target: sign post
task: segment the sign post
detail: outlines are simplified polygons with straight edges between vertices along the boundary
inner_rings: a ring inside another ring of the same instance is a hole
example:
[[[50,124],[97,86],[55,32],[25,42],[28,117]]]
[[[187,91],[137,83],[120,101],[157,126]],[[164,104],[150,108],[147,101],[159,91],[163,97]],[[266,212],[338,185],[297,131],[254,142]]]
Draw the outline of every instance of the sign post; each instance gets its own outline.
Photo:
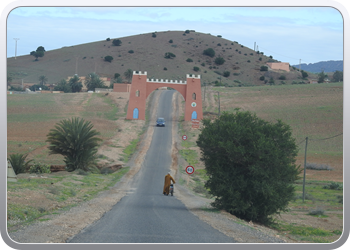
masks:
[[[199,127],[199,120],[197,119],[193,119],[192,122],[192,128],[194,128],[198,129]]]
[[[183,135],[182,138],[184,141],[187,140],[187,136],[185,135]]]
[[[194,172],[194,167],[192,166],[187,166],[186,169],[186,173],[189,174],[193,174]]]

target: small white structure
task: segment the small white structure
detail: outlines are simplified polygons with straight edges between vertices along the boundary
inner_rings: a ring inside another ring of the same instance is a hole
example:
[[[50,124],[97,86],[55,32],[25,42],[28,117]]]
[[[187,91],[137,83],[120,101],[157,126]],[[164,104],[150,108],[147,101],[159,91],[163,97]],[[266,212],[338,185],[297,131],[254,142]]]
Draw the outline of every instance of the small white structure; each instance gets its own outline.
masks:
[[[17,174],[16,176],[15,172],[12,167],[11,163],[7,160],[7,181],[13,182],[17,182]]]

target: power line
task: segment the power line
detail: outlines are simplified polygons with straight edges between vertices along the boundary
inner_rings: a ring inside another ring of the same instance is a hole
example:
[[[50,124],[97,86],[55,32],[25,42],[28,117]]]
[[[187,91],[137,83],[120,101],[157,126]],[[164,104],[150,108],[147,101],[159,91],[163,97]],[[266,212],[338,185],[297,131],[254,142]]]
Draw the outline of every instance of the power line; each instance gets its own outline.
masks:
[[[331,139],[337,137],[341,135],[343,135],[343,133],[341,133],[339,134],[331,137],[319,139],[308,139],[311,141],[318,141]]]

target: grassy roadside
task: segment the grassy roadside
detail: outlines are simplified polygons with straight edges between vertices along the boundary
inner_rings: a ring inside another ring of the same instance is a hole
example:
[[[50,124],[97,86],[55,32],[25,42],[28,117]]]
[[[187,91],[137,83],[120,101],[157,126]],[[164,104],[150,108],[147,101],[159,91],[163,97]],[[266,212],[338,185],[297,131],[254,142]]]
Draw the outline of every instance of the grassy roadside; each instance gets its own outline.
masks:
[[[17,182],[7,182],[8,197],[7,218],[8,231],[12,231],[23,225],[27,225],[36,221],[48,220],[42,217],[46,215],[58,214],[60,211],[68,209],[79,204],[79,203],[93,199],[100,192],[108,189],[113,186],[129,171],[129,167],[125,167],[113,173],[107,174],[93,174],[78,170],[73,172],[42,174],[38,176],[34,174],[19,174]]]

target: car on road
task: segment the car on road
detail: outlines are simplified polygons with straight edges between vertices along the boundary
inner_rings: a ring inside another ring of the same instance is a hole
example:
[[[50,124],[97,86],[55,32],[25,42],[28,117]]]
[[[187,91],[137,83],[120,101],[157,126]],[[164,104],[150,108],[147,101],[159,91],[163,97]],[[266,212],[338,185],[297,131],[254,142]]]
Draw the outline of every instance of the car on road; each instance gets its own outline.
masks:
[[[161,126],[165,127],[165,119],[160,117],[159,117],[156,122],[156,126]]]

